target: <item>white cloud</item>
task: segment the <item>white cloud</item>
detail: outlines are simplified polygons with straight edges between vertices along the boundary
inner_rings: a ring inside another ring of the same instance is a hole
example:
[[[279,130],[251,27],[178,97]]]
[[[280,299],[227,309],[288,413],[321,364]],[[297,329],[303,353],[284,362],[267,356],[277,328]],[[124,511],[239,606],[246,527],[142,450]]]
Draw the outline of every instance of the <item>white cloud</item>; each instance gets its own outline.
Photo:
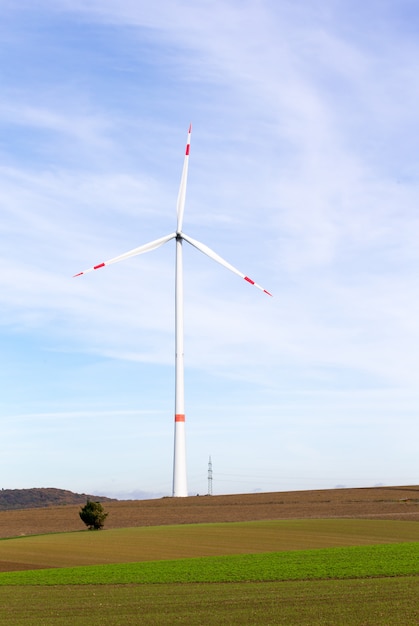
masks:
[[[78,381],[73,356],[89,360],[89,377],[103,376],[103,390],[52,383],[55,371],[46,372],[39,385],[54,407],[44,407],[27,373],[20,384],[42,413],[78,410],[70,396],[79,394],[96,412],[103,398],[130,411],[137,391],[139,404],[152,405],[156,392],[144,368],[154,372],[169,397],[166,369],[172,373],[174,242],[149,254],[76,280],[70,277],[77,271],[172,231],[187,125],[194,122],[184,231],[202,241],[275,294],[272,301],[185,245],[186,364],[192,383],[189,392],[200,426],[191,426],[193,473],[210,445],[226,456],[225,448],[217,443],[235,406],[240,416],[249,402],[244,435],[231,452],[233,462],[242,463],[253,438],[252,411],[265,425],[273,442],[288,440],[288,464],[294,454],[306,475],[312,476],[312,468],[326,452],[316,433],[316,423],[332,430],[327,444],[337,447],[329,462],[339,462],[340,433],[332,425],[348,419],[347,445],[356,447],[360,408],[371,429],[381,429],[380,412],[386,413],[389,425],[380,450],[392,446],[392,430],[402,419],[413,440],[415,431],[409,416],[417,410],[418,333],[417,260],[417,158],[415,142],[419,99],[414,80],[418,45],[408,25],[405,3],[398,7],[372,3],[356,9],[336,3],[223,2],[214,11],[214,3],[101,1],[38,3],[5,5],[3,50],[9,60],[0,112],[0,173],[1,239],[0,318],[5,340],[27,341],[27,363],[37,362],[39,344],[67,356],[70,380]],[[260,447],[267,450],[266,467],[282,472],[275,449],[261,436]],[[219,408],[212,433],[202,442],[203,414]],[[141,377],[129,394],[122,380],[138,367]],[[349,455],[342,455],[341,482],[351,477]],[[126,475],[117,488],[128,491],[143,487]],[[373,463],[385,473],[384,455],[377,452]],[[289,425],[294,418],[306,430],[296,435]],[[145,490],[161,492],[160,479]],[[292,416],[282,403],[287,392]],[[28,58],[33,62],[33,73],[27,73]],[[365,471],[376,482],[381,476]],[[279,434],[279,421],[287,431]]]

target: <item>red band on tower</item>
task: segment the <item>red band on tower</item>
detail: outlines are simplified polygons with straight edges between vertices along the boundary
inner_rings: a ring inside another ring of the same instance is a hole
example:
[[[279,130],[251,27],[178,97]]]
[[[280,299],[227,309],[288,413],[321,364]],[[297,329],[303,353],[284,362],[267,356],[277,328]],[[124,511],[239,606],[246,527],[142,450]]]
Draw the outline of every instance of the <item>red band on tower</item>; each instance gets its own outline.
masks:
[[[175,422],[185,422],[185,415],[183,414],[176,414],[175,417]]]

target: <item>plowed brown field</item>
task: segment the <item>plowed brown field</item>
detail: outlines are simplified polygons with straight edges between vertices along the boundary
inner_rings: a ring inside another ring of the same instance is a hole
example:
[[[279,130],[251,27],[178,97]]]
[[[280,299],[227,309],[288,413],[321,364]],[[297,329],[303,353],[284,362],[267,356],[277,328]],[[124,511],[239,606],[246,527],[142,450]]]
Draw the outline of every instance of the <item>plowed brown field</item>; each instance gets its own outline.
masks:
[[[185,498],[166,498],[149,500],[108,502],[103,506],[109,514],[104,528],[118,528],[142,526],[220,522],[315,518],[365,518],[419,521],[419,486],[405,486],[403,487],[385,487],[265,493],[215,496],[196,496]],[[7,511],[0,511],[0,538],[16,536],[81,530],[85,528],[78,515],[81,506],[70,505],[44,508]]]

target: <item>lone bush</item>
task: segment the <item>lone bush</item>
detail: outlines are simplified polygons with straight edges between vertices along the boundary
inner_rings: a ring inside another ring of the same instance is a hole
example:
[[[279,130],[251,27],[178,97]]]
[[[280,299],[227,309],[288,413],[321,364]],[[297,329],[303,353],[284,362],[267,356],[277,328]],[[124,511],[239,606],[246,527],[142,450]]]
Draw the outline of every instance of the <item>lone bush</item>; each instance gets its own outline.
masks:
[[[103,528],[105,520],[108,514],[108,513],[104,511],[102,504],[99,502],[87,501],[86,505],[82,507],[79,513],[81,520],[85,523],[89,530],[99,530]]]

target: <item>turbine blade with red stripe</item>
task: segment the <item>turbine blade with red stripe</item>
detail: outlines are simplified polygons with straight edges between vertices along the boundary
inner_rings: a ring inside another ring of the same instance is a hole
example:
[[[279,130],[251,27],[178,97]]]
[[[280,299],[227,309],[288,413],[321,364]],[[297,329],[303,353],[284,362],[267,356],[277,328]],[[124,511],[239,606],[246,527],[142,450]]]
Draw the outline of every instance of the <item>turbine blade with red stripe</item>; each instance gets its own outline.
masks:
[[[197,241],[186,235],[182,233],[182,238],[197,249],[208,256],[212,259],[228,269],[259,289],[271,297],[273,295],[265,289],[239,270],[226,261],[220,256],[203,243]]]
[[[180,186],[178,194],[177,203],[177,233],[181,233],[183,224],[183,219],[185,203],[188,169],[190,146],[192,126],[190,123],[188,133],[183,167]]]
[[[163,245],[172,239],[176,237],[176,232],[166,236],[145,244],[120,255],[109,260],[94,266],[88,269],[78,273],[73,276],[76,277],[82,275],[101,268],[114,263],[125,260],[131,257],[145,253],[153,250]]]

